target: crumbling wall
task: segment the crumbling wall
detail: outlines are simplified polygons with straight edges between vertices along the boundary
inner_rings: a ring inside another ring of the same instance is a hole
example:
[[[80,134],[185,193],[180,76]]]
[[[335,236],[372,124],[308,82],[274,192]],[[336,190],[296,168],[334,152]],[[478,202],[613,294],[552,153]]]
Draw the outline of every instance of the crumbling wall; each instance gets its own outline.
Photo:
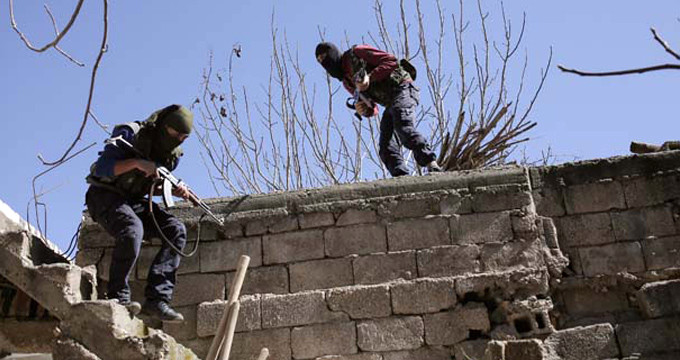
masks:
[[[186,323],[163,328],[199,354],[205,354],[215,332],[239,255],[251,256],[251,265],[244,286],[233,357],[253,360],[264,345],[271,350],[271,359],[351,359],[355,360],[454,359],[634,359],[636,352],[650,358],[680,358],[680,307],[680,272],[678,207],[680,199],[680,151],[655,154],[606,159],[542,168],[511,167],[395,179],[301,191],[208,201],[215,212],[227,218],[224,228],[203,222],[199,253],[181,264],[174,304],[186,317]],[[97,266],[101,285],[105,285],[114,240],[86,217],[80,238],[77,264]],[[133,283],[133,296],[142,296],[147,268],[161,242],[152,238],[143,248]],[[193,208],[181,206],[172,210],[188,224],[193,242],[199,213]]]
[[[680,351],[680,345],[677,340],[680,333],[679,308],[660,304],[679,304],[678,283],[669,280],[680,278],[680,152],[665,152],[648,155],[637,155],[587,161],[557,166],[531,169],[532,190],[538,213],[553,219],[556,226],[560,247],[570,258],[569,274],[552,288],[556,305],[556,325],[560,328],[601,323],[619,324],[616,330],[624,356],[637,352],[664,351]]]
[[[245,359],[256,357],[261,346],[269,347],[272,359],[309,359],[323,356],[360,354],[388,359],[412,358],[445,359],[468,341],[493,338],[502,339],[541,336],[554,332],[549,315],[552,305],[549,295],[549,279],[559,275],[566,264],[553,233],[544,230],[553,226],[550,219],[538,217],[533,206],[528,170],[520,166],[501,169],[442,174],[436,176],[405,178],[290,193],[256,196],[245,200],[227,217],[224,229],[205,223],[198,255],[182,263],[174,304],[188,318],[184,324],[168,326],[164,329],[201,354],[206,353],[223,309],[225,297],[239,254],[251,256],[251,265],[244,285],[241,311],[234,347],[234,357]],[[104,279],[113,240],[91,223],[84,224],[77,263],[84,265],[97,264]],[[153,238],[143,252],[137,268],[134,294],[142,295],[146,269],[159,243]],[[188,207],[175,210],[189,224],[196,221],[197,213]],[[216,212],[230,208],[227,200],[213,202]]]

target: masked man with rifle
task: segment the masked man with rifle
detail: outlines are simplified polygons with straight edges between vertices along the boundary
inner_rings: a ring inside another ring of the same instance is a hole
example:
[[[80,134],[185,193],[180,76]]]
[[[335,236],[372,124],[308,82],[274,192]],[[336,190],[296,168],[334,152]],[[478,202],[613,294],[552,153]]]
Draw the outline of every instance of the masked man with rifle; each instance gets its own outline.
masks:
[[[354,105],[358,114],[365,117],[378,115],[376,103],[385,107],[380,124],[379,147],[380,158],[392,176],[408,175],[409,171],[402,156],[400,142],[408,149],[413,151],[414,157],[418,165],[426,167],[429,172],[442,171],[435,159],[436,158],[427,141],[415,128],[415,116],[419,98],[419,89],[413,84],[415,69],[409,66],[414,76],[404,68],[405,61],[398,62],[395,56],[367,45],[356,45],[342,54],[334,44],[327,42],[317,44],[315,52],[316,59],[331,76],[341,81],[346,89],[355,96]]]
[[[138,313],[168,322],[182,322],[184,317],[169,306],[173,293],[180,256],[164,241],[149,269],[145,294],[146,300],[143,306],[131,300],[131,293],[128,280],[140,252],[143,238],[164,237],[178,249],[183,249],[186,242],[186,228],[181,221],[154,203],[150,205],[145,196],[153,194],[158,168],[175,169],[183,153],[180,145],[191,133],[193,122],[193,115],[188,109],[180,105],[171,105],[153,113],[148,119],[119,125],[114,128],[112,138],[120,137],[134,148],[127,148],[108,143],[93,166],[87,180],[90,186],[86,194],[86,203],[90,216],[106,230],[116,240],[109,271],[108,297],[127,307],[134,316]],[[173,189],[173,195],[186,199],[190,199],[190,192],[186,187],[180,186]],[[164,234],[157,234],[157,227]],[[154,226],[154,218],[158,226]]]

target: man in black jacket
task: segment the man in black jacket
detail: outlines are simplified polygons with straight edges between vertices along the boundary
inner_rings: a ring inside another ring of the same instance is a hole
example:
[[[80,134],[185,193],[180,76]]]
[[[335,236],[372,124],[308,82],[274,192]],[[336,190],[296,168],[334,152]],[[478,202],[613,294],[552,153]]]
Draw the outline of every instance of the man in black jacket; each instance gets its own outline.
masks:
[[[138,303],[131,300],[129,278],[140,252],[143,238],[160,237],[153,222],[155,218],[163,234],[175,247],[182,249],[187,241],[185,225],[174,216],[153,203],[153,215],[149,210],[148,200],[144,197],[149,194],[157,176],[157,166],[163,166],[172,171],[177,165],[183,153],[179,145],[188,137],[192,129],[193,114],[181,105],[170,105],[152,114],[147,120],[122,124],[115,127],[111,137],[120,136],[133,146],[135,150],[108,144],[93,165],[87,180],[90,185],[86,195],[86,202],[90,216],[104,228],[116,240],[110,266],[107,297],[125,306],[134,315],[140,313],[168,322],[182,322],[184,317],[169,306],[173,293],[180,256],[164,242],[149,269],[145,294],[146,300],[143,307]],[[186,188],[174,189],[173,195],[188,199],[189,194]]]

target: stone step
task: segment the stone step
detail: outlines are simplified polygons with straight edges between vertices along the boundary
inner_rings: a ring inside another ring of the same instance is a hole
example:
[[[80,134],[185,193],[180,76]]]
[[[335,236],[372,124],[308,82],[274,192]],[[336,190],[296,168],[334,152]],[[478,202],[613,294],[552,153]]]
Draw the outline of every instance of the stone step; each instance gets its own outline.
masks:
[[[72,359],[198,359],[191,350],[179,344],[170,336],[161,331],[147,327],[140,319],[131,316],[126,308],[111,301],[90,300],[96,297],[96,271],[93,266],[84,269],[71,263],[62,257],[57,249],[52,247],[48,241],[42,239],[13,212],[0,201],[0,274],[4,280],[9,282],[47,310],[59,320],[57,330],[53,333],[59,337],[53,342],[57,360]],[[8,338],[2,333],[11,329],[3,326],[0,330],[0,339]]]
[[[192,351],[178,343],[170,336],[158,330],[148,327],[139,319],[131,316],[125,308],[110,301],[84,301],[74,305],[67,318],[60,323],[60,329],[63,335],[77,342],[93,353],[104,359],[147,359],[151,358],[168,359],[199,359]]]
[[[16,232],[14,233],[6,233],[0,237],[0,274],[59,318],[63,318],[68,312],[71,305],[92,296],[92,290],[84,295],[80,288],[87,289],[87,284],[94,280],[94,275],[90,273],[83,275],[83,270],[78,266],[65,262],[55,262],[36,265],[31,255],[31,249],[38,240],[27,232]]]
[[[647,318],[656,318],[676,315],[680,314],[680,280],[671,280],[669,281],[662,281],[645,284],[638,292],[638,300],[644,313]]]

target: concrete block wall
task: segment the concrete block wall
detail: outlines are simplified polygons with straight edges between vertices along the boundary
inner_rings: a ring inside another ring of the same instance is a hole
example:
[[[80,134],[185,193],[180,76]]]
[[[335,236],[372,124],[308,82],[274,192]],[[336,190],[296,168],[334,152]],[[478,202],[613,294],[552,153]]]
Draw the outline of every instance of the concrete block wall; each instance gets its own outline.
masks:
[[[209,199],[214,211],[227,217],[224,228],[205,222],[201,230],[202,242],[197,256],[182,261],[174,303],[188,321],[163,329],[200,354],[206,353],[219,319],[239,254],[252,257],[242,294],[242,308],[233,349],[237,358],[254,359],[263,345],[270,348],[273,359],[460,359],[475,353],[474,359],[589,359],[634,357],[636,353],[664,358],[678,355],[679,315],[677,281],[680,277],[680,151],[605,159],[541,168],[511,167],[395,179],[236,199]],[[97,266],[101,284],[105,284],[113,239],[85,218],[79,245],[78,264]],[[133,296],[142,296],[147,267],[161,242],[152,238],[143,249],[133,284]],[[182,205],[173,211],[187,223],[193,242],[198,211]],[[651,342],[639,342],[647,337],[657,337]]]
[[[514,301],[548,297],[550,268],[559,273],[559,248],[549,248],[544,229],[549,220],[538,217],[534,209],[528,170],[521,167],[454,173],[416,178],[404,178],[283,194],[256,196],[243,200],[235,212],[228,214],[224,228],[203,222],[199,254],[182,262],[173,303],[186,317],[185,324],[165,326],[164,330],[200,354],[205,354],[215,332],[239,255],[246,254],[252,258],[242,293],[242,305],[235,343],[235,357],[247,359],[257,355],[261,346],[269,346],[273,359],[310,359],[330,355],[397,358],[433,355],[449,359],[457,343],[489,336],[497,327],[510,328],[495,334],[513,333],[523,337],[552,331],[546,307],[537,309],[512,305]],[[77,262],[82,265],[96,265],[100,273],[100,283],[104,283],[114,240],[86,219],[81,234]],[[152,238],[143,250],[137,267],[132,296],[142,296],[147,267],[160,243]],[[198,215],[193,208],[181,208],[174,210],[190,226],[190,241],[196,237],[193,227]],[[223,214],[230,204],[224,200],[212,204],[216,211]]]
[[[591,324],[604,321],[615,323],[644,320],[645,316],[636,292],[646,283],[677,278],[680,271],[680,151],[592,160],[555,166],[530,169],[533,196],[538,214],[552,218],[555,225],[560,248],[570,258],[569,275],[555,290],[558,312],[562,315],[558,323],[560,327]]]

